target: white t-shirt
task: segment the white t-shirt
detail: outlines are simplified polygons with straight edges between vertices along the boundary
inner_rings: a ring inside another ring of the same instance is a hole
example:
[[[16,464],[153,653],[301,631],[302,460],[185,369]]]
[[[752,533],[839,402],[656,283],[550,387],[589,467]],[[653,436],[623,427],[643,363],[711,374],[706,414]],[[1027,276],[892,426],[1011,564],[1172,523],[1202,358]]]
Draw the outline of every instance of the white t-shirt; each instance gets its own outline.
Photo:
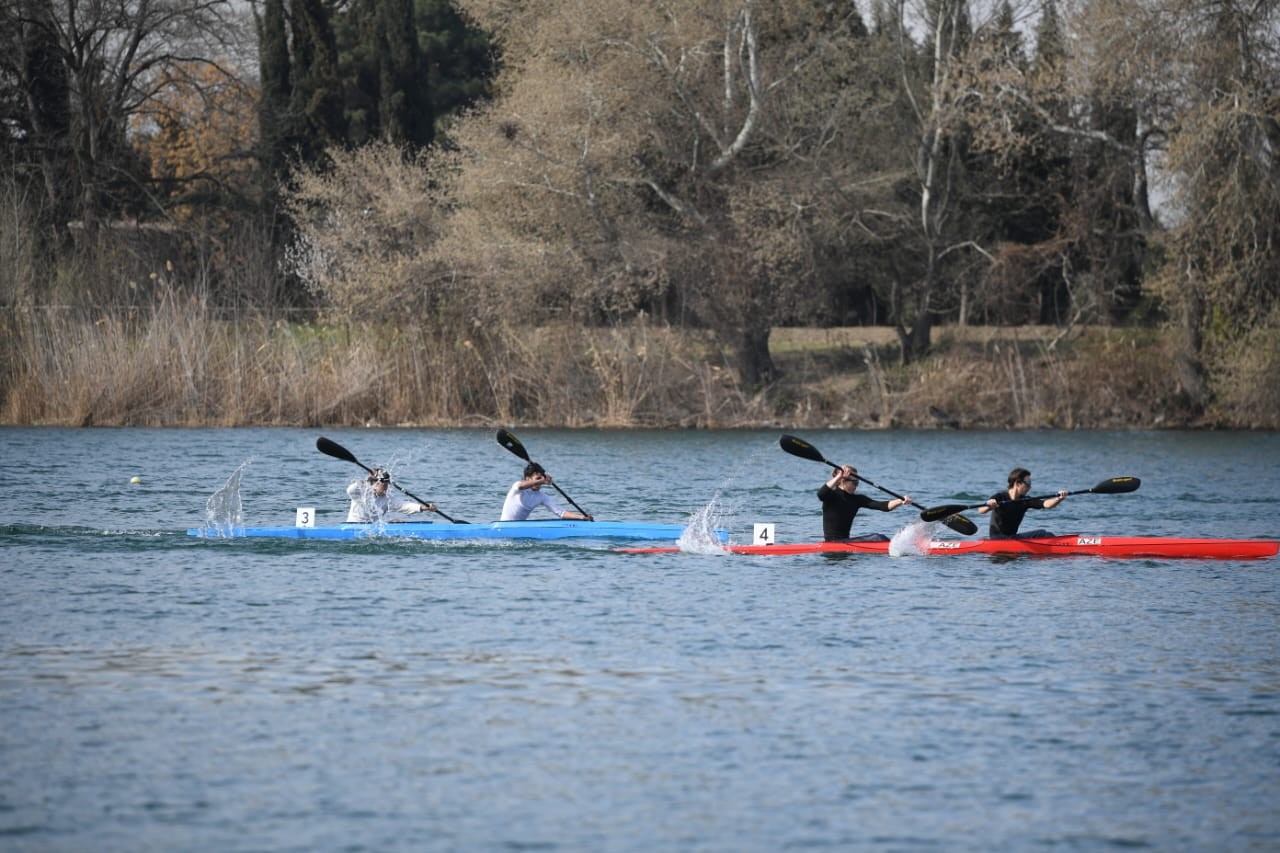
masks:
[[[500,521],[520,521],[527,520],[532,510],[540,506],[544,506],[558,517],[564,512],[544,490],[530,488],[520,491],[518,482],[513,484],[509,490],[505,500]]]
[[[393,500],[387,492],[380,496],[375,494],[373,487],[362,481],[357,481],[350,484],[346,490],[351,502],[347,519],[347,523],[371,523],[381,521],[389,512],[414,513],[418,512],[419,505],[417,501],[405,502]]]

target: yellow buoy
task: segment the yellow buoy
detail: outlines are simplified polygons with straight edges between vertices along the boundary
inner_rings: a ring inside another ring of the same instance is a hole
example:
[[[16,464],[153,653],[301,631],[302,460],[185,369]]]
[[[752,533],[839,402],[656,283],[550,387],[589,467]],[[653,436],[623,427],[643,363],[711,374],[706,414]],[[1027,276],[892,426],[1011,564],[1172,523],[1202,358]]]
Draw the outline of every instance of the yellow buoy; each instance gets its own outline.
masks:
[[[136,475],[131,478],[129,482],[132,484],[141,484],[141,477]]]

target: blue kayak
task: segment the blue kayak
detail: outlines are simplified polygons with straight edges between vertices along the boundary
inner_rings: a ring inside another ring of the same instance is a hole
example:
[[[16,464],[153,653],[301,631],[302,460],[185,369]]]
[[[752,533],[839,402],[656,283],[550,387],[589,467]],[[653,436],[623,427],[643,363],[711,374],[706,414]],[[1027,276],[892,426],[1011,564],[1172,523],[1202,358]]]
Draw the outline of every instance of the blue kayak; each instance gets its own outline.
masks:
[[[648,541],[676,541],[686,532],[686,526],[678,524],[616,521],[592,521],[550,519],[462,524],[426,522],[391,522],[383,524],[346,523],[334,525],[246,527],[235,527],[228,529],[188,529],[188,535],[209,538],[230,538],[253,537],[325,540],[355,540],[373,537],[404,538],[431,540],[530,539],[534,540],[593,539]],[[723,543],[728,541],[728,531],[717,529],[714,536]]]

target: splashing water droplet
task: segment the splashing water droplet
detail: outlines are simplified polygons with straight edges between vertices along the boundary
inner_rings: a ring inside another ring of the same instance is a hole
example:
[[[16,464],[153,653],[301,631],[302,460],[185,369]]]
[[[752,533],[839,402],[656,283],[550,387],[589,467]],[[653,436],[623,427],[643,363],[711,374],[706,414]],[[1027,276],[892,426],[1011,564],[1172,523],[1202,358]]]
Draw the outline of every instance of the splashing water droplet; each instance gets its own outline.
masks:
[[[243,526],[243,511],[240,490],[242,478],[251,460],[246,459],[231,475],[225,484],[211,495],[206,503],[206,528],[222,536],[233,535],[236,529]]]
[[[708,504],[692,515],[683,532],[675,544],[683,551],[704,554],[717,553],[725,553],[717,537],[716,528],[721,526],[724,512],[720,504],[720,497],[718,492]]]
[[[895,534],[890,543],[888,552],[890,556],[915,556],[927,554],[929,541],[939,522],[930,522],[917,521],[909,524]]]

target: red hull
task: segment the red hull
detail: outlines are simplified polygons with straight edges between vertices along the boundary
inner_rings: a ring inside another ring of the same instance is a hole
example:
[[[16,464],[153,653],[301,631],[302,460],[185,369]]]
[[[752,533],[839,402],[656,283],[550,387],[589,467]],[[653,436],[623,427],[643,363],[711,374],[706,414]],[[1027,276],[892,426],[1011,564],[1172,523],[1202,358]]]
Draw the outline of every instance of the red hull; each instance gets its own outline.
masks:
[[[1077,534],[1042,538],[951,540],[930,540],[927,554],[994,554],[1052,556],[1094,556],[1118,558],[1161,558],[1257,559],[1275,556],[1280,549],[1280,542],[1260,539],[1223,539],[1160,537],[1125,537]],[[724,545],[726,551],[737,554],[781,556],[785,555],[826,553],[888,554],[890,542],[822,542],[764,545]],[[681,551],[679,547],[619,548],[626,553],[674,553]]]

